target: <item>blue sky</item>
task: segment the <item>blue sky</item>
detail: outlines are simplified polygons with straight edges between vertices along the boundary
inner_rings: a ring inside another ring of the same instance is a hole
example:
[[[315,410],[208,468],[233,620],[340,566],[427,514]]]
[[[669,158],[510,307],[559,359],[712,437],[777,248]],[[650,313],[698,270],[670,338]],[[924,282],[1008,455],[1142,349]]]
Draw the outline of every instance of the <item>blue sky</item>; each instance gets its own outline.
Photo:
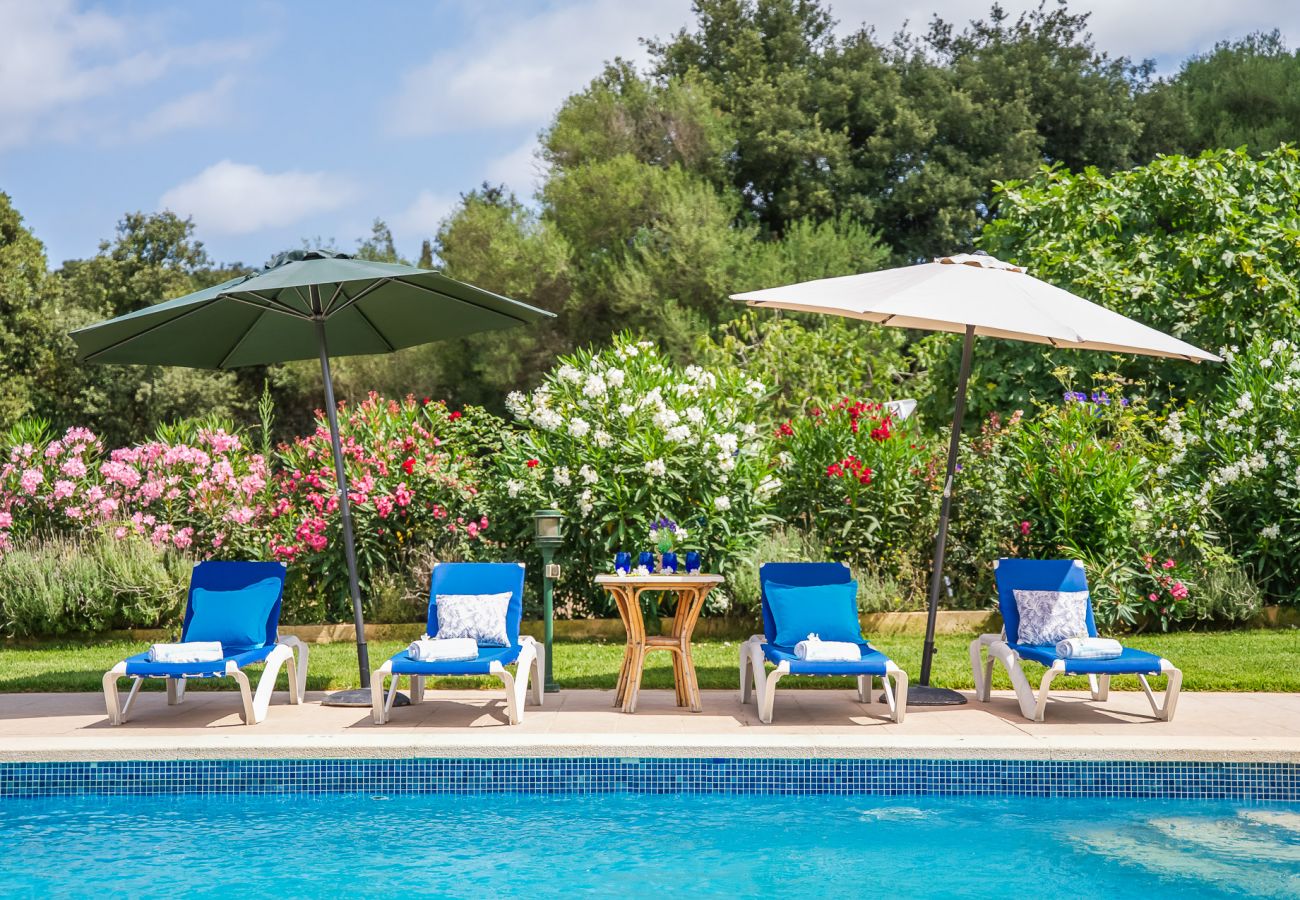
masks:
[[[401,251],[412,256],[463,192],[486,180],[506,183],[523,197],[531,194],[537,180],[536,137],[566,94],[579,89],[614,55],[644,60],[637,37],[672,33],[690,20],[689,0],[500,0],[289,3],[266,0],[179,3],[0,0],[0,184],[47,247],[51,263],[92,254],[125,211],[170,208],[195,218],[198,234],[217,260],[260,263],[275,252],[319,235],[349,249],[378,215],[391,223]],[[1092,25],[1099,47],[1156,62],[1170,72],[1184,56],[1254,30],[1280,28],[1293,47],[1300,38],[1300,4],[1290,0],[1094,0]],[[831,5],[845,32],[866,23],[888,36],[906,20],[923,25],[935,11],[959,23],[982,13],[989,4],[962,0],[840,0]],[[1013,13],[1030,4],[1007,0]]]

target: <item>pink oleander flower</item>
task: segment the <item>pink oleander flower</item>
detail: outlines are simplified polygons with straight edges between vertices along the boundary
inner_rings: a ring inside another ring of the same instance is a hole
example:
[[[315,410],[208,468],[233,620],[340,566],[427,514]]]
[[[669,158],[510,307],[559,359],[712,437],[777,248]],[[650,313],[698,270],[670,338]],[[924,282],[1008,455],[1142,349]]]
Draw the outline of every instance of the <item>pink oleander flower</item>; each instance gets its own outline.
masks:
[[[83,518],[84,514],[84,510],[79,506],[69,506],[64,510],[67,517],[74,520],[79,520]]]
[[[110,461],[102,465],[100,471],[105,480],[119,484],[129,490],[135,488],[141,481],[140,473],[132,465],[117,461]]]
[[[1174,582],[1169,589],[1172,596],[1176,599],[1185,599],[1189,594],[1188,588],[1181,582]]]
[[[19,484],[23,492],[28,495],[33,495],[42,483],[44,483],[44,473],[39,469],[32,468],[24,471],[20,477]]]
[[[1173,559],[1166,559],[1162,565],[1163,569],[1170,569],[1174,568],[1176,564]]]
[[[45,458],[51,460],[59,456],[63,449],[63,445],[58,439],[48,444],[44,452]]]
[[[474,538],[477,537],[479,529],[477,523],[471,522],[466,526],[466,530],[470,538]]]
[[[13,522],[13,518],[11,513],[7,511],[0,511],[0,529],[8,529],[12,527]]]
[[[394,506],[392,499],[386,496],[380,496],[375,499],[376,513],[382,518],[386,518],[392,513]]]
[[[106,495],[102,487],[98,485],[94,485],[86,490],[86,498],[89,503],[97,503],[103,499]]]
[[[71,478],[80,478],[85,476],[87,471],[86,464],[79,458],[74,456],[66,459],[60,466],[60,472],[65,475]]]
[[[62,479],[55,482],[52,494],[52,498],[56,501],[67,499],[75,494],[76,490],[76,485],[71,480]]]
[[[224,544],[225,536],[223,533],[218,532],[212,539],[212,545],[213,549],[219,549]],[[271,551],[274,553],[274,546]]]
[[[1021,534],[1026,536],[1030,533],[1031,527],[1030,523],[1027,521],[1022,521],[1019,526]]]
[[[116,540],[124,540],[128,534],[128,529],[124,526],[119,526],[113,529],[113,535]]]
[[[108,497],[98,502],[97,509],[100,517],[105,520],[110,519],[115,515],[119,507],[119,501],[115,498]]]
[[[400,482],[394,491],[394,499],[398,506],[407,507],[414,498],[413,494],[407,487],[406,482]]]
[[[172,537],[172,542],[177,549],[186,549],[192,544],[193,534],[193,529],[190,527],[185,527],[176,532]]]
[[[239,525],[246,525],[254,519],[255,515],[255,510],[251,507],[247,506],[243,506],[227,512],[227,518]]]

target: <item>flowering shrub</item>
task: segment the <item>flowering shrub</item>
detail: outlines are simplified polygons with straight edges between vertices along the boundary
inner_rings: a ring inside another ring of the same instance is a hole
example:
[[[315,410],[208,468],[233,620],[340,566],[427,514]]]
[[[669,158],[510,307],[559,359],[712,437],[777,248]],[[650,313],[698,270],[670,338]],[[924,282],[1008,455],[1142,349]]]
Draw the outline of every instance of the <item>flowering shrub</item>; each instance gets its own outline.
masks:
[[[411,550],[432,548],[457,556],[468,555],[490,526],[473,479],[475,464],[462,431],[463,413],[449,411],[443,402],[386,400],[373,393],[353,409],[340,405],[340,436],[348,479],[359,575],[365,597],[375,575],[388,570],[400,571],[408,563]],[[316,431],[280,448],[269,548],[272,555],[289,563],[297,594],[294,600],[321,615],[345,620],[351,613],[333,457],[328,426],[323,413],[318,413]]]
[[[581,352],[564,359],[531,395],[511,394],[507,406],[526,429],[507,438],[493,460],[494,503],[513,517],[512,533],[522,538],[533,510],[553,504],[569,516],[566,542],[560,551],[567,568],[559,589],[580,609],[607,612],[609,601],[592,587],[592,575],[611,570],[614,552],[650,550],[644,523],[671,514],[689,531],[683,548],[701,550],[705,570],[726,573],[768,526],[771,497],[778,488],[767,449],[761,409],[768,392],[763,384],[734,370],[709,371],[698,367],[676,368],[651,344],[622,336],[601,353]]]
[[[245,452],[240,437],[219,428],[194,428],[189,441],[174,443],[153,441],[133,447],[114,449],[106,455],[98,437],[85,428],[70,428],[62,437],[46,442],[25,441],[10,448],[7,461],[0,467],[0,551],[11,545],[13,535],[42,537],[98,529],[110,532],[116,540],[139,535],[159,547],[169,547],[203,556],[247,556],[265,552],[259,529],[265,518],[264,502],[269,470],[262,456]]]
[[[1275,598],[1295,600],[1300,592],[1300,462],[1300,349],[1292,341],[1257,338],[1242,352],[1234,347],[1223,350],[1229,371],[1207,406],[1192,406],[1185,416],[1171,415],[1163,434],[1175,451],[1165,475],[1217,520],[1227,549],[1252,571],[1264,590]]]
[[[827,410],[814,407],[805,414],[777,425],[774,434],[781,455],[783,484],[777,510],[787,521],[798,522],[817,533],[836,557],[863,562],[892,574],[920,572],[916,564],[933,528],[937,490],[931,477],[932,453],[915,418],[899,420],[881,403],[843,399]]]

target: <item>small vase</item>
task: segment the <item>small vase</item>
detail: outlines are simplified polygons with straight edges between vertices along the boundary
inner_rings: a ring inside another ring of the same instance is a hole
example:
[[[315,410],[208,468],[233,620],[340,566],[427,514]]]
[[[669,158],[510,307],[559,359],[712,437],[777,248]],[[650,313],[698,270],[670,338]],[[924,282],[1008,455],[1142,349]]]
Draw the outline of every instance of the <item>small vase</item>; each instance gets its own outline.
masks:
[[[654,574],[656,570],[655,552],[651,551],[644,551],[640,553],[638,562],[640,567],[644,567],[648,574]]]
[[[661,556],[661,569],[664,574],[676,574],[678,567],[678,560],[676,552],[664,552]]]
[[[702,565],[700,551],[688,551],[685,555],[685,568],[687,574],[696,574],[700,572]]]
[[[614,564],[615,571],[620,574],[626,575],[632,570],[631,553],[621,551],[616,553]]]

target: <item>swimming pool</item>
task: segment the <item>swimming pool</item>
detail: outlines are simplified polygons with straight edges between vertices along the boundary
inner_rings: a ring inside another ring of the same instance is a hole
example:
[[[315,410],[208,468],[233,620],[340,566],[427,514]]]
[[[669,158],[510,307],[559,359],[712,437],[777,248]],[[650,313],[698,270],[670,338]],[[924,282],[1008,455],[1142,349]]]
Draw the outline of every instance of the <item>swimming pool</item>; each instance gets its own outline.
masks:
[[[233,896],[336,897],[393,895],[408,891],[421,896],[547,896],[570,893],[634,896],[849,896],[880,893],[892,898],[1062,894],[1073,897],[1294,897],[1300,895],[1300,809],[1293,805],[1089,798],[665,795],[341,795],[267,796],[64,797],[4,801],[0,825],[0,889],[6,897],[124,896],[225,898]]]
[[[792,896],[985,897],[996,894],[1118,898],[1300,897],[1300,767],[1294,764],[1046,761],[1040,760],[548,758],[450,759],[397,758],[368,760],[178,760],[0,764],[0,894],[6,897],[130,896],[135,897],[370,897],[404,892],[424,896]]]

